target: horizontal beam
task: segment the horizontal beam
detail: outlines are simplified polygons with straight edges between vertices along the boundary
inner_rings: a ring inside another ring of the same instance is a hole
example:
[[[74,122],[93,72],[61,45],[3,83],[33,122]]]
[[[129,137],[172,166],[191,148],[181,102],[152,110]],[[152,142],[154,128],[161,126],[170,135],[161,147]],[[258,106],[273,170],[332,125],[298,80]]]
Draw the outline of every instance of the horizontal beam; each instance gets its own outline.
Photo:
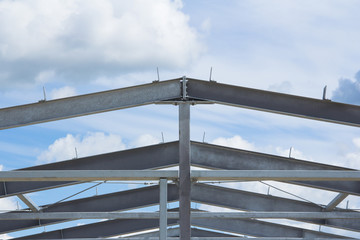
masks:
[[[158,228],[159,226],[158,222],[151,219],[115,219],[117,220],[102,221],[95,223],[89,224],[73,227],[50,231],[44,232],[37,234],[25,236],[12,239],[60,239],[83,238],[101,238],[108,237],[125,234],[133,233],[141,231],[149,230]],[[170,219],[168,221],[168,225],[172,225],[176,224],[176,220]]]
[[[276,113],[317,120],[330,122],[359,127],[360,125],[360,106],[346,104],[329,101],[303,97],[279,93],[242,87],[192,79],[188,79],[187,87],[188,97],[196,99],[214,101],[218,103],[258,110],[263,111]]]
[[[282,237],[301,238],[311,239],[320,238],[328,239],[331,238],[345,238],[341,235],[332,234],[311,230],[280,224],[262,221],[254,219],[237,219],[215,218],[209,218],[207,219],[192,219],[192,225],[194,226],[232,233],[254,236],[255,237],[273,237],[277,239]]]
[[[257,211],[280,212],[323,212],[325,207],[325,206],[322,207],[312,203],[269,195],[257,193],[224,187],[214,186],[206,184],[194,184],[192,187],[192,200],[196,202],[239,210],[248,211]],[[302,219],[301,221],[338,228],[347,229],[354,231],[360,231],[360,221],[354,221],[350,219]],[[335,208],[335,211],[345,211],[350,212],[352,210]]]
[[[178,170],[165,170],[161,171],[157,170],[52,170],[48,171],[44,170],[38,171],[0,171],[0,181],[93,181],[100,180],[104,181],[119,180],[125,181],[132,180],[158,180],[161,178],[174,179],[178,179]],[[307,181],[360,181],[360,171],[349,171],[313,170],[234,170],[191,170],[191,178],[195,181],[228,181],[232,180],[245,181],[254,181],[265,180],[286,181],[296,180]]]
[[[191,240],[247,240],[251,239],[272,240],[309,240],[309,238],[302,238],[284,237],[286,238],[280,237],[275,237],[277,238],[271,237],[264,237],[258,238],[254,237],[250,238],[246,237],[231,237],[225,236],[227,237],[222,236],[224,237],[191,237]],[[143,237],[122,237],[117,239],[126,240],[145,240],[143,239],[150,240],[159,240],[159,238],[157,237],[141,238]],[[65,238],[68,240],[109,240],[109,238]],[[310,238],[313,240],[349,240],[349,238],[331,238],[325,237],[327,238]],[[171,240],[180,240],[180,238],[178,237],[169,237],[166,239]],[[60,239],[51,239],[54,240],[64,240],[59,238]]]
[[[37,171],[0,171],[0,181],[93,181],[100,180],[105,181],[120,180],[124,181],[131,180],[140,180],[138,181],[147,180],[158,180],[161,178],[174,179],[178,178],[178,171],[174,170],[158,171],[160,170],[49,170],[51,171],[43,170]]]
[[[262,153],[254,152],[214,145],[195,142],[192,142],[191,149],[192,163],[197,166],[215,169],[232,170],[346,170],[355,170],[352,169],[317,163],[301,160]],[[291,184],[301,185],[333,191],[340,192],[344,192],[356,195],[360,195],[359,185],[357,181],[348,181],[344,182],[334,181],[292,181]]]
[[[210,171],[192,171],[191,176],[193,180],[200,181],[214,181],[212,180],[227,181],[237,180],[242,181],[258,181],[263,180],[286,181],[351,181],[360,181],[360,171],[342,171],[320,170],[255,170],[212,170]]]
[[[174,165],[178,163],[178,142],[171,142],[169,143],[160,144],[144,147],[126,150],[110,153],[92,156],[70,160],[36,166],[22,169],[17,169],[19,171],[57,170],[133,170],[154,169]],[[3,184],[0,184],[0,197],[2,197],[42,190],[63,186],[67,184],[76,184],[76,182],[51,182],[7,182]],[[149,161],[149,156],[157,161]]]
[[[250,219],[254,218],[263,219],[278,219],[282,218],[295,219],[360,219],[360,212],[191,212],[191,218],[194,219],[222,218],[231,219]],[[111,220],[116,219],[157,219],[161,216],[159,212],[50,212],[46,213],[40,212],[35,213],[31,212],[14,212],[12,213],[4,213],[0,214],[0,220],[21,220],[28,219],[26,220],[43,219],[107,219]],[[167,218],[172,219],[179,219],[179,212],[167,212]]]
[[[103,212],[122,211],[154,205],[159,203],[159,185],[153,185],[151,186],[143,187],[129,190],[95,196],[68,201],[63,202],[52,205],[47,205],[41,206],[42,212]],[[4,220],[0,222],[0,233],[5,233],[17,230],[25,229],[39,226],[39,224],[43,226],[54,223],[64,221],[64,219],[53,219],[49,220],[16,220],[18,221]],[[172,202],[178,200],[178,187],[174,184],[168,184],[168,194],[167,198],[169,202]]]
[[[93,181],[100,180],[104,181],[119,180],[125,181],[132,180],[158,180],[161,178],[174,179],[178,178],[178,170],[90,170],[52,170],[48,171],[44,170],[38,171],[0,171],[0,181]],[[342,171],[320,170],[290,170],[288,171],[280,170],[202,170],[191,170],[191,178],[195,181],[227,181],[231,180],[248,181],[270,180],[281,181],[301,180],[302,181],[360,181],[360,171]]]
[[[181,87],[179,80],[170,80],[168,81],[159,82],[114,90],[95,93],[60,99],[47,101],[40,101],[37,103],[12,107],[0,109],[0,129],[11,128],[45,122],[81,116],[131,107],[148,104],[159,101],[172,99],[180,97]]]

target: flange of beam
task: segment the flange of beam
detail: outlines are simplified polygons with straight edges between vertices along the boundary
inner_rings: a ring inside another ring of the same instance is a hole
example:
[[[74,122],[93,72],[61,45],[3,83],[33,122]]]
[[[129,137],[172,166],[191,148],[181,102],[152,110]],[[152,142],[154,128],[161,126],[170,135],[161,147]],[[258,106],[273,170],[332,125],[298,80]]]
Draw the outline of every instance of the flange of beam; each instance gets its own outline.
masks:
[[[37,103],[18,106],[0,109],[0,129],[10,128],[63,119],[103,112],[126,108],[149,104],[160,101],[178,98],[181,96],[181,92],[180,79],[166,81],[113,90],[83,95],[48,101],[41,101]]]
[[[276,113],[311,119],[330,122],[359,127],[360,125],[360,106],[346,104],[334,102],[327,100],[322,100],[297,96],[273,92],[248,88],[192,79],[188,79],[188,86],[187,91],[190,98],[213,101],[223,104]]]

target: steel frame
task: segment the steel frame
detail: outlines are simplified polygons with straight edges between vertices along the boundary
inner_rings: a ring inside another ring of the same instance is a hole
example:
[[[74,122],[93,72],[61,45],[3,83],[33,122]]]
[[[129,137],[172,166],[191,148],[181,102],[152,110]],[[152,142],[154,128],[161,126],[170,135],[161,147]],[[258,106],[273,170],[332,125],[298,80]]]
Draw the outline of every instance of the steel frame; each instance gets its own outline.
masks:
[[[347,239],[342,236],[256,220],[264,218],[296,219],[301,221],[347,229],[360,232],[360,224],[352,220],[360,218],[360,213],[353,211],[346,211],[336,206],[350,194],[360,195],[360,171],[334,166],[223,147],[190,141],[190,105],[216,103],[352,126],[360,127],[360,107],[352,105],[240,87],[182,77],[182,78],[109,91],[0,109],[0,129],[4,129],[81,116],[149,104],[173,104],[179,106],[179,141],[95,156],[38,166],[7,172],[0,172],[0,197],[16,195],[29,207],[29,211],[4,213],[0,215],[0,233],[34,227],[39,223],[50,224],[73,219],[108,219],[107,221],[22,237],[17,239],[51,239],[102,238],[150,229],[159,228],[158,232],[152,235],[140,235],[123,239],[163,239],[217,239],[245,239],[224,232],[249,235],[266,239]],[[153,180],[160,181],[158,187],[151,187],[65,202],[51,206],[37,206],[25,193],[32,192],[95,180]],[[321,207],[298,201],[243,191],[211,186],[195,182],[216,180],[256,181],[263,180],[273,180],[339,192],[338,196],[325,206]],[[197,202],[241,210],[246,212],[193,212],[190,207],[191,200]],[[146,213],[128,213],[116,211],[156,204],[160,205],[160,212]],[[129,198],[135,194],[141,197],[133,203],[110,204],[111,199]],[[167,202],[179,200],[179,209],[174,211],[167,208]],[[191,165],[215,169],[207,171],[190,171]],[[217,230],[225,233],[200,231],[191,227],[194,226]],[[179,171],[172,170],[160,171],[154,169],[179,165]],[[166,227],[180,224],[178,231],[172,231]],[[150,154],[157,161],[145,161]],[[106,208],[102,207],[105,201],[109,202]],[[159,219],[159,223],[154,223],[153,218]],[[169,184],[170,180],[178,185]]]

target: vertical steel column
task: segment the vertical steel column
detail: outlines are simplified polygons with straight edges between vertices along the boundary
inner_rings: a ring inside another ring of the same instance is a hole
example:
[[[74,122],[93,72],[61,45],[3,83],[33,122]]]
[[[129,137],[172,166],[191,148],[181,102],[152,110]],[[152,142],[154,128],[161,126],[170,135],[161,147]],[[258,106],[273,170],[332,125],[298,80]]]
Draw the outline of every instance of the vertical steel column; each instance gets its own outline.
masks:
[[[190,105],[187,101],[179,104],[179,198],[180,230],[180,239],[185,240],[190,240],[191,236],[191,222],[190,209],[191,203],[190,192],[191,188],[190,169],[190,163],[191,159],[190,154]]]
[[[160,240],[166,240],[167,238],[167,179],[165,179],[161,178],[159,182],[160,190],[160,218],[159,222],[160,234]]]

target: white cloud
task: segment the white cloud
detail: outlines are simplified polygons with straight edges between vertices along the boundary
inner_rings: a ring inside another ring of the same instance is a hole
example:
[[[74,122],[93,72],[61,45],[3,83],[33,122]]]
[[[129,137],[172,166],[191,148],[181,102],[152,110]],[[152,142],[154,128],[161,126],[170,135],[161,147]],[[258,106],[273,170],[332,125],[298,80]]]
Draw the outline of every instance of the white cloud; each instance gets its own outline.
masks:
[[[306,156],[299,150],[292,147],[291,148],[291,153],[290,157],[293,158],[305,160],[310,160],[312,159]],[[285,149],[281,147],[276,147],[275,150],[278,155],[285,157],[289,157],[290,151],[290,147],[289,149]]]
[[[55,75],[55,71],[51,70],[44,70],[46,71],[42,71],[35,77],[35,81],[38,83],[45,83],[51,80]]]
[[[63,98],[73,96],[77,95],[76,94],[76,89],[72,87],[66,86],[61,88],[55,89],[53,89],[50,94],[50,98],[53,99]]]
[[[17,204],[15,200],[11,197],[7,198],[1,198],[0,201],[0,211],[7,211],[16,210],[17,208]]]
[[[78,157],[82,157],[99,154],[116,151],[119,151],[125,149],[125,146],[120,136],[112,134],[106,134],[102,132],[91,132],[84,136],[68,134],[67,137],[59,138],[37,157],[37,162],[40,164],[72,159],[76,157],[76,151]]]
[[[204,49],[198,38],[198,32],[189,26],[189,17],[181,11],[181,1],[162,0],[156,1],[135,0],[126,2],[113,0],[55,0],[51,2],[44,0],[15,1],[5,0],[0,2],[0,62],[8,72],[0,71],[1,81],[11,83],[11,79],[15,81],[28,81],[35,79],[39,82],[45,82],[56,74],[64,76],[86,76],[91,76],[95,78],[99,75],[109,75],[136,67],[137,71],[158,66],[173,68],[180,68],[186,66],[199,56]]]
[[[354,145],[358,148],[360,148],[360,138],[354,138],[353,141]]]
[[[228,147],[241,149],[253,151],[255,150],[255,146],[251,143],[245,140],[240,136],[239,135],[235,135],[234,137],[228,138],[220,137],[215,139],[210,143],[217,145],[225,146]]]
[[[133,144],[135,147],[139,147],[151,145],[160,143],[160,139],[157,138],[149,134],[144,134],[137,138]]]
[[[3,171],[4,166],[0,164],[0,171]]]
[[[0,239],[11,239],[12,237],[10,235],[6,234],[1,234],[0,237]]]

